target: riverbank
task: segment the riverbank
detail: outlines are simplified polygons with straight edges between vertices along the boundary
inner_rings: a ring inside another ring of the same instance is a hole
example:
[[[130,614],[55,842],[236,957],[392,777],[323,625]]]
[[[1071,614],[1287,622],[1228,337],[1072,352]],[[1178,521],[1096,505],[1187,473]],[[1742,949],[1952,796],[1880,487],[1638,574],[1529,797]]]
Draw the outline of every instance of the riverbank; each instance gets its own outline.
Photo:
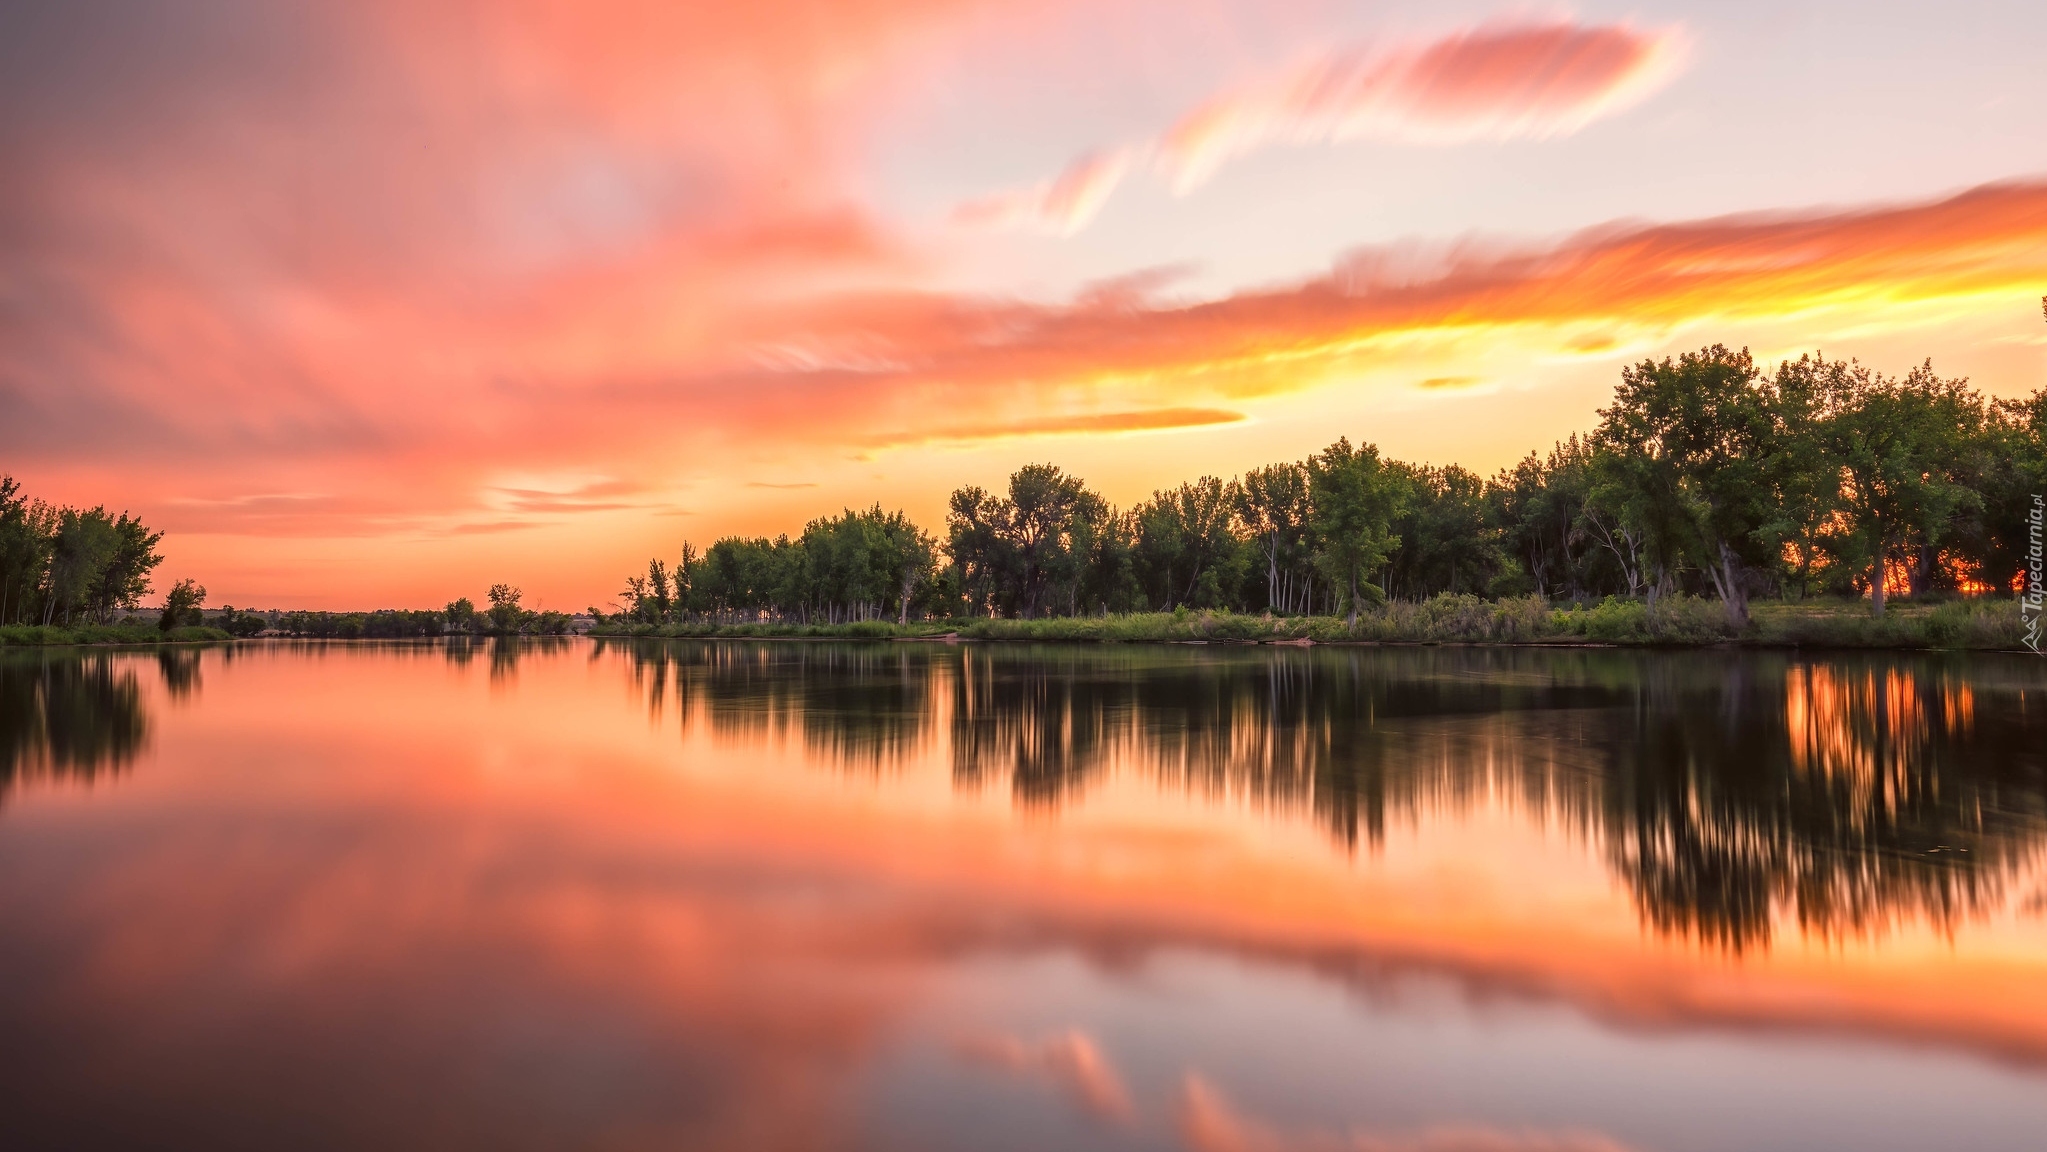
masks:
[[[1583,608],[1551,606],[1535,598],[1487,601],[1471,596],[1441,595],[1421,603],[1388,603],[1361,614],[1355,630],[1333,617],[1279,617],[1221,612],[1139,613],[1030,620],[977,618],[897,624],[878,620],[836,625],[744,624],[599,625],[591,635],[656,638],[938,639],[949,635],[964,640],[1037,642],[1460,643],[1569,645],[1813,647],[1883,649],[2023,650],[2023,630],[2015,600],[1963,600],[1934,605],[1897,604],[1881,618],[1870,616],[1866,602],[1755,603],[1749,627],[1739,632],[1728,627],[1720,602],[1692,597],[1667,597],[1653,613],[1642,602],[1613,600]]]
[[[152,624],[116,624],[112,625],[82,625],[70,627],[14,625],[0,626],[0,648],[15,648],[83,645],[156,645],[170,643],[195,643],[228,641],[234,639],[229,633],[213,627],[185,626],[164,632]]]

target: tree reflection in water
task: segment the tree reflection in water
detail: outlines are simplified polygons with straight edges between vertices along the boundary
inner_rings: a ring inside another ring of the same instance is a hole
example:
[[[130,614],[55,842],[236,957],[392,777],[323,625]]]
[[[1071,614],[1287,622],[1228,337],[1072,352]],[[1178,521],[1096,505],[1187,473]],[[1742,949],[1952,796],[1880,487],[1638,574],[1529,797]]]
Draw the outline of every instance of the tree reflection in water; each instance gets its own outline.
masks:
[[[798,738],[813,755],[842,767],[872,771],[898,765],[919,753],[934,734],[931,718],[935,692],[946,674],[919,645],[726,644],[643,642],[630,645],[633,673],[656,717],[672,711],[687,717],[700,708],[713,733],[725,739],[751,741]]]
[[[1817,939],[1874,934],[1903,919],[1922,918],[1943,930],[2006,905],[2017,880],[2038,862],[2047,826],[2047,681],[2033,662],[2007,657],[1803,657],[1778,654],[1455,648],[1157,648],[643,642],[622,646],[651,705],[731,739],[794,738],[826,762],[870,772],[934,751],[948,759],[958,788],[1008,787],[1019,806],[1056,810],[1113,770],[1136,770],[1171,788],[1312,818],[1348,851],[1383,840],[1390,823],[1414,823],[1489,802],[1504,803],[1598,846],[1654,931],[1734,952],[1766,945],[1783,925]]]
[[[175,700],[193,699],[200,687],[201,665],[201,651],[167,647],[157,650],[157,663],[168,695]],[[233,648],[225,648],[223,652],[231,652]]]
[[[21,783],[46,778],[88,781],[126,767],[146,743],[149,725],[133,663],[111,654],[0,653],[0,803]]]

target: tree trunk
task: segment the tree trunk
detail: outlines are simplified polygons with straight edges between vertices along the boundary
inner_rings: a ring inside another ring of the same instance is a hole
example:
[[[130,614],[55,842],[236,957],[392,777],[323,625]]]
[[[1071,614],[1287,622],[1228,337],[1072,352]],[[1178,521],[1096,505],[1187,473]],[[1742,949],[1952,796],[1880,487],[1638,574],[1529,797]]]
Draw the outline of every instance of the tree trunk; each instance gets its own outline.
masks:
[[[1354,632],[1357,624],[1358,612],[1357,580],[1354,573],[1350,581],[1349,590],[1350,594],[1348,604],[1347,627],[1349,631]]]
[[[1915,561],[1910,568],[1909,581],[1910,595],[1916,599],[1923,598],[1931,593],[1934,574],[1938,565],[1937,550],[1929,544],[1921,544],[1915,551]]]
[[[1723,540],[1719,545],[1719,563],[1708,571],[1721,595],[1730,625],[1737,630],[1745,628],[1749,619],[1746,590],[1743,580],[1742,565]]]
[[[1275,610],[1279,608],[1280,601],[1279,592],[1279,573],[1277,563],[1277,536],[1275,532],[1268,542],[1268,610]]]
[[[1882,617],[1885,611],[1885,548],[1879,547],[1872,563],[1871,578],[1873,616]]]

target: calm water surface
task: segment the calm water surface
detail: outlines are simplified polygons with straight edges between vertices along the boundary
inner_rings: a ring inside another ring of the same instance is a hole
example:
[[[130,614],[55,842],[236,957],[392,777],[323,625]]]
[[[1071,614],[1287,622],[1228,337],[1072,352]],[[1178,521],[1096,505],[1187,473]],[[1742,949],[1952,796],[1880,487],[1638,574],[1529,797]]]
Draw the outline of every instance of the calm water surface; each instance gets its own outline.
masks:
[[[1677,1152],[1712,1149],[2033,1149],[2047,1136],[2047,664],[2026,660],[1416,649],[613,643],[583,641],[485,646],[270,645],[191,653],[0,656],[0,1147],[280,1149],[1187,1149],[1196,1152]]]

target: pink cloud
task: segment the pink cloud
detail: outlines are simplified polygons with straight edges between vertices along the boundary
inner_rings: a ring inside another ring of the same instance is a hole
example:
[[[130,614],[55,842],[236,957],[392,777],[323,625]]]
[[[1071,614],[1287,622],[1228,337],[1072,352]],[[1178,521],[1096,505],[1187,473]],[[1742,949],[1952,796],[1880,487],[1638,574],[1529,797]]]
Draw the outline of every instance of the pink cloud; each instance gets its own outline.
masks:
[[[1158,142],[1157,160],[1177,191],[1199,185],[1229,158],[1275,143],[1301,144],[1369,137],[1433,143],[1564,135],[1634,103],[1668,82],[1681,62],[1682,37],[1675,29],[1647,31],[1624,25],[1556,23],[1480,26],[1425,43],[1378,51],[1358,47],[1299,65],[1286,73],[1218,97],[1183,117]]]
[[[1001,193],[960,205],[954,214],[955,223],[998,228],[1032,227],[1057,236],[1073,235],[1091,222],[1128,170],[1130,157],[1127,149],[1085,154],[1052,180],[1029,189]]]
[[[1055,235],[1072,235],[1092,220],[1135,156],[1149,157],[1177,193],[1200,186],[1229,159],[1276,144],[1310,144],[1370,137],[1426,144],[1565,135],[1636,103],[1668,82],[1682,65],[1684,41],[1681,31],[1555,21],[1544,23],[1494,23],[1466,29],[1430,41],[1379,48],[1362,45],[1327,54],[1213,97],[1184,115],[1153,142],[1082,157],[1052,182],[964,204],[955,215],[961,223],[1009,226],[1031,223]]]

